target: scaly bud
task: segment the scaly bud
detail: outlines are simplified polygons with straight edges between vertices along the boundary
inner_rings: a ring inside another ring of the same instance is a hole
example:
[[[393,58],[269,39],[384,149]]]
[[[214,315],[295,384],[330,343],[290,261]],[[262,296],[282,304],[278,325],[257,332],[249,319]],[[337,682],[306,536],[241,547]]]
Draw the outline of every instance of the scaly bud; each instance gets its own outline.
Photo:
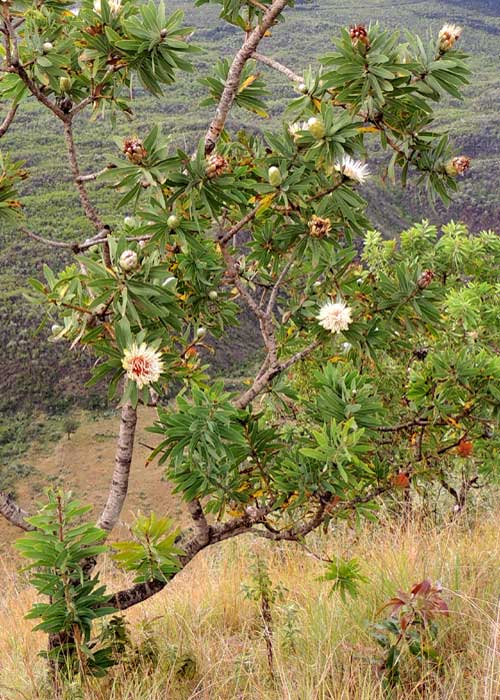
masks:
[[[446,173],[451,177],[455,177],[458,175],[463,175],[469,169],[471,161],[469,157],[465,156],[458,156],[447,162],[445,166]]]
[[[124,139],[123,147],[123,151],[126,156],[130,162],[137,164],[141,164],[147,156],[147,152],[143,145],[142,141],[135,137]]]
[[[313,215],[310,220],[308,224],[309,230],[310,235],[315,238],[324,238],[328,234],[331,229],[331,222],[329,218],[323,218]]]
[[[124,272],[128,272],[136,268],[138,263],[138,257],[136,252],[132,250],[125,250],[121,255],[119,261],[120,267]]]
[[[433,271],[429,269],[424,270],[417,281],[417,284],[420,289],[425,289],[430,285],[433,280],[435,275]]]
[[[207,158],[206,174],[208,178],[214,178],[220,176],[229,170],[229,164],[227,160],[221,155],[216,153],[211,155]]]
[[[368,49],[370,46],[370,44],[366,28],[362,25],[355,25],[351,26],[349,32],[352,44],[355,46],[359,43],[364,44]]]
[[[453,48],[454,44],[459,40],[463,30],[460,26],[451,24],[445,24],[440,31],[438,36],[439,42],[439,48],[441,52],[446,52]]]

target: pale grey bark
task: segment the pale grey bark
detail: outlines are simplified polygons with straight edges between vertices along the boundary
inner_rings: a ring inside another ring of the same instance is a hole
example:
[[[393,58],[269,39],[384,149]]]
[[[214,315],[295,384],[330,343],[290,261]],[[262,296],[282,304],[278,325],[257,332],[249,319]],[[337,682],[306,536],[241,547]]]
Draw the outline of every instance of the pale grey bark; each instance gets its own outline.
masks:
[[[122,407],[119,433],[115,458],[115,465],[107,501],[102,513],[97,522],[97,526],[109,533],[118,522],[128,491],[130,469],[132,460],[137,419],[137,410],[133,408],[130,402],[126,402]]]
[[[0,514],[5,518],[13,525],[23,530],[28,531],[36,529],[32,525],[27,522],[26,519],[30,514],[23,510],[15,501],[11,494],[0,491]]]
[[[303,77],[297,74],[292,70],[286,66],[274,59],[256,52],[252,53],[252,58],[283,74],[284,75],[293,82],[302,83],[303,81]]]

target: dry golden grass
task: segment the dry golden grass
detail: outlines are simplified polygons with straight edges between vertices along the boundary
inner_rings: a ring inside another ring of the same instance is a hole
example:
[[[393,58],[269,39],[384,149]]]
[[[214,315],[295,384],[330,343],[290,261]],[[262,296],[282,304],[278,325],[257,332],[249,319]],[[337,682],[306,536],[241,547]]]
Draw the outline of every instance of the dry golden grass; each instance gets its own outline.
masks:
[[[273,547],[264,542],[243,538],[212,549],[191,563],[161,595],[127,612],[135,646],[153,637],[160,653],[154,664],[131,653],[107,678],[82,691],[73,688],[66,697],[90,700],[383,700],[385,696],[377,672],[379,652],[368,631],[380,606],[398,588],[406,589],[426,576],[442,582],[453,614],[441,622],[438,646],[443,662],[439,669],[411,664],[404,667],[402,686],[389,697],[397,700],[424,699],[431,700],[497,700],[500,696],[500,571],[500,515],[482,513],[475,524],[456,523],[440,529],[386,524],[366,524],[359,533],[345,528],[312,544],[319,551],[358,557],[369,580],[356,600],[343,604],[336,595],[330,596],[328,584],[318,580],[322,564],[296,546]],[[0,605],[0,698],[10,699],[23,698],[46,700],[54,696],[46,686],[44,662],[36,656],[44,641],[44,636],[30,633],[31,623],[22,619],[33,598],[9,563],[4,564]],[[241,584],[249,581],[249,561],[255,553],[266,559],[274,583],[287,587],[285,598],[274,607],[276,667],[274,683],[269,675],[258,605],[243,596]],[[124,582],[114,571],[104,573],[112,589]],[[286,634],[287,609],[294,604],[292,636]]]

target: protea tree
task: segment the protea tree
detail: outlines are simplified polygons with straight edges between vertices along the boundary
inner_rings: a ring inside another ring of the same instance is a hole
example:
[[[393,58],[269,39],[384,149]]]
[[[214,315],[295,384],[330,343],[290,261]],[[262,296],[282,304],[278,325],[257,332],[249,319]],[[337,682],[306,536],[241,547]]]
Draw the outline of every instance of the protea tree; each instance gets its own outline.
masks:
[[[63,134],[71,176],[93,233],[75,232],[71,241],[42,237],[20,218],[15,185],[26,173],[5,157],[0,185],[0,211],[41,248],[52,245],[76,256],[69,266],[32,282],[34,299],[44,305],[55,338],[86,349],[96,358],[92,381],[107,384],[110,402],[117,396],[122,416],[106,504],[95,525],[71,526],[85,512],[63,493],[49,493],[47,505],[32,518],[7,494],[0,494],[0,512],[14,525],[28,531],[18,546],[34,565],[33,584],[51,598],[30,613],[51,636],[52,653],[67,650],[85,670],[101,670],[110,662],[104,647],[91,641],[93,618],[135,605],[158,593],[205,548],[246,533],[276,541],[303,542],[309,533],[342,517],[372,513],[376,498],[424,479],[434,479],[452,489],[456,460],[470,460],[470,480],[491,457],[499,399],[500,364],[494,338],[499,326],[493,310],[498,301],[499,239],[487,233],[475,238],[454,224],[441,235],[427,223],[405,232],[400,246],[369,230],[363,187],[376,166],[368,163],[371,142],[377,142],[388,156],[383,170],[390,181],[413,179],[447,203],[469,159],[452,153],[447,136],[433,129],[433,105],[446,93],[458,98],[469,73],[456,46],[461,32],[451,24],[425,43],[417,37],[359,25],[343,31],[332,52],[308,70],[286,66],[260,51],[262,43],[272,51],[270,31],[281,32],[285,11],[293,12],[291,0],[222,1],[221,19],[242,29],[242,42],[232,61],[217,61],[212,75],[201,80],[214,113],[205,133],[185,151],[166,141],[157,125],[146,134],[131,133],[114,156],[96,153],[97,173],[81,173],[73,136],[74,122],[88,112],[118,117],[132,109],[130,85],[137,80],[160,101],[180,73],[193,69],[189,59],[197,50],[179,11],[167,17],[163,4],[84,0],[78,13],[66,2],[28,3],[16,0],[1,3],[4,50],[0,94],[11,103],[0,131],[4,134],[26,100],[39,100]],[[111,536],[127,497],[138,405],[156,403],[159,417],[151,429],[160,439],[150,458],[159,457],[167,479],[181,498],[193,524],[179,535],[170,519],[147,514],[132,525],[135,541],[116,543]],[[252,314],[262,347],[239,392],[230,392],[203,365],[215,338],[228,345],[240,314]],[[266,89],[257,63],[278,72],[297,89],[277,130],[256,134],[225,129],[233,105],[264,114]],[[136,578],[128,589],[105,593],[96,576],[96,558],[107,549]],[[105,219],[87,185],[98,179],[117,191],[116,207],[125,210],[123,223]]]

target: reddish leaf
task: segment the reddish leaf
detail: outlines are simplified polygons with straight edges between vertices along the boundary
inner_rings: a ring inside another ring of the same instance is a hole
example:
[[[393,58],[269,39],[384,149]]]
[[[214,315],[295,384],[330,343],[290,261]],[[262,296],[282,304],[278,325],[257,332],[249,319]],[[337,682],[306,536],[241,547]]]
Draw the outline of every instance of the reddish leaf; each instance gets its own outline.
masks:
[[[428,579],[426,579],[421,582],[417,584],[411,589],[411,593],[415,596],[420,594],[427,595],[431,591],[432,587],[432,582]]]
[[[410,484],[410,480],[407,474],[401,472],[392,477],[393,485],[397,488],[401,489],[405,489],[409,488]]]
[[[462,438],[459,443],[457,449],[458,454],[462,457],[466,457],[470,456],[473,451],[473,443],[469,440]]]

